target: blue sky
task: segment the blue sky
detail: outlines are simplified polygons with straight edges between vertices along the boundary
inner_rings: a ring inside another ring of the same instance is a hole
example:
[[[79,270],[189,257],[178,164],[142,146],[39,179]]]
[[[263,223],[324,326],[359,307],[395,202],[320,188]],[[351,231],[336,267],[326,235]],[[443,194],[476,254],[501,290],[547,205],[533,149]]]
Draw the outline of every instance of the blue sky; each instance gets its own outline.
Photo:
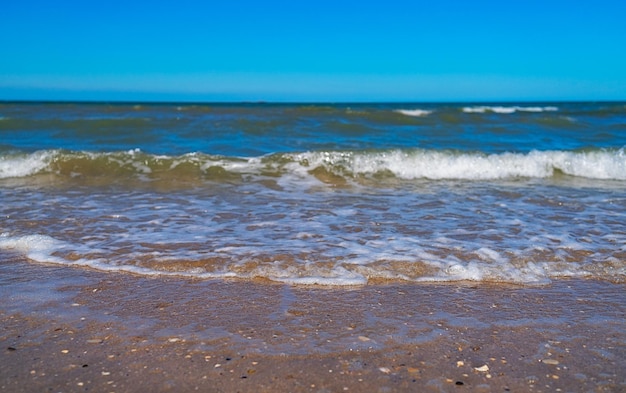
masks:
[[[626,0],[570,1],[396,1],[243,1],[231,0],[227,2],[181,0],[174,2],[123,1],[113,0],[108,2],[24,0],[4,3],[0,15],[0,99],[200,101],[484,101],[575,100],[626,100]]]

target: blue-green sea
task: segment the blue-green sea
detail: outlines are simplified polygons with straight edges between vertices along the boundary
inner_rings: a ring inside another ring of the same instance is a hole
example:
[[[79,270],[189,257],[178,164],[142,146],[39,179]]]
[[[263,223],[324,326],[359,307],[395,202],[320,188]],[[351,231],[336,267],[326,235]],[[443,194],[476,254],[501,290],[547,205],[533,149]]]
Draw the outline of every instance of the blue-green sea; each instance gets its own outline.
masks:
[[[266,279],[294,284],[343,286],[382,282],[469,281],[539,285],[570,277],[585,277],[626,283],[626,103],[296,104],[243,103],[239,104],[16,103],[0,102],[0,253],[26,258],[34,263],[55,264],[145,275],[174,275],[208,278]]]

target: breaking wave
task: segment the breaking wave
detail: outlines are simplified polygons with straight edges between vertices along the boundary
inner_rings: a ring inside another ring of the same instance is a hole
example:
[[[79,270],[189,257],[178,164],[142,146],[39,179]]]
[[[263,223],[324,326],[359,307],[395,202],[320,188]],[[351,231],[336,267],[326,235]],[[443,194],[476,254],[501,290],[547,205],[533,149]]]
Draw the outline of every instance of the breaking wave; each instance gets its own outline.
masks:
[[[346,179],[364,177],[394,177],[400,179],[445,179],[490,180],[521,178],[547,178],[561,174],[590,179],[615,180],[626,180],[626,153],[623,148],[580,151],[533,151],[526,153],[501,153],[497,154],[473,153],[445,150],[411,149],[401,149],[378,151],[327,151],[292,153],[279,153],[256,157],[232,157],[193,153],[176,156],[146,154],[137,149],[121,152],[76,152],[60,150],[48,150],[29,153],[6,153],[0,155],[0,179],[19,178],[47,174],[70,178],[83,177],[137,178],[146,180],[175,177],[219,180],[258,176],[309,175],[321,172]]]
[[[395,112],[408,116],[415,117],[421,117],[426,116],[432,113],[433,112],[432,110],[414,109],[397,109],[399,110],[395,110]]]
[[[517,112],[547,112],[558,111],[558,107],[552,106],[539,107],[539,106],[526,107],[518,106],[474,106],[472,107],[464,107],[462,112],[469,113],[486,113],[491,112],[501,114],[511,114]]]

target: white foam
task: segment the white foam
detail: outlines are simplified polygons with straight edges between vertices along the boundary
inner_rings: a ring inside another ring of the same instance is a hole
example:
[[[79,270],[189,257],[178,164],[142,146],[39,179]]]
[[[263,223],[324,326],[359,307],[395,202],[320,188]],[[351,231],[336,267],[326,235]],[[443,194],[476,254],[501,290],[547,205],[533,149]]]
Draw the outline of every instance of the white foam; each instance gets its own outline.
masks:
[[[309,163],[306,168],[291,168],[299,171],[302,178],[307,175],[307,170],[320,166],[328,167],[330,171],[339,171],[341,176],[348,169],[347,176],[370,175],[383,171],[391,171],[397,178],[408,179],[447,179],[492,180],[514,178],[545,178],[552,177],[557,169],[568,175],[593,179],[613,180],[626,180],[626,155],[623,149],[618,151],[572,152],[560,151],[532,151],[528,153],[502,153],[498,154],[458,153],[447,151],[425,150],[408,151],[400,150],[362,153],[354,152],[317,152],[299,154],[296,160]]]
[[[501,114],[511,114],[517,112],[534,112],[536,113],[541,112],[554,111],[558,111],[558,107],[553,106],[537,107],[508,106],[476,106],[472,107],[465,107],[461,110],[466,113],[484,113],[491,112]]]
[[[310,285],[333,286],[358,286],[367,284],[367,278],[360,275],[350,275],[346,276],[328,277],[317,276],[299,277],[270,277],[272,280],[294,285]]]
[[[530,178],[545,178],[553,176],[557,170],[568,175],[592,179],[613,180],[626,180],[626,155],[624,150],[564,151],[533,151],[526,153],[507,153],[491,154],[430,150],[350,151],[324,151],[280,155],[287,160],[266,159],[261,157],[230,159],[191,153],[176,157],[141,155],[137,148],[123,153],[102,153],[82,152],[66,154],[56,150],[40,151],[28,154],[7,154],[0,156],[0,179],[22,177],[52,171],[54,162],[80,157],[94,160],[103,156],[120,167],[133,168],[136,176],[152,173],[152,166],[147,161],[165,159],[172,160],[169,166],[170,171],[181,164],[190,163],[205,171],[214,166],[218,166],[230,172],[260,177],[268,170],[280,175],[276,180],[280,186],[293,188],[293,186],[313,188],[323,186],[323,182],[310,172],[315,168],[324,167],[331,173],[347,178],[387,171],[402,179],[451,179],[490,180],[525,177]]]
[[[512,264],[505,258],[499,258],[498,262],[486,263],[482,260],[477,260],[465,262],[460,261],[450,262],[443,260],[434,261],[431,263],[439,269],[437,273],[432,276],[420,277],[417,281],[484,281],[503,282],[530,285],[543,285],[551,283],[551,277],[556,276],[559,271],[542,264],[540,265],[529,262],[524,266],[516,266]],[[573,274],[565,274],[570,276]]]
[[[70,244],[45,235],[11,236],[5,233],[0,236],[0,249],[17,252],[36,262],[86,267],[111,272],[124,272],[152,276],[183,276],[209,279],[235,277],[248,279],[259,277],[295,285],[349,286],[366,284],[371,278],[411,281],[493,281],[526,284],[547,284],[554,277],[582,277],[592,275],[626,276],[626,267],[621,261],[608,259],[606,266],[588,266],[584,262],[566,263],[570,251],[584,250],[583,246],[565,235],[548,234],[523,241],[535,244],[534,250],[545,253],[555,241],[561,242],[557,249],[552,249],[550,260],[533,262],[529,257],[533,250],[520,248],[514,255],[498,247],[500,242],[466,241],[445,237],[422,239],[418,237],[388,237],[362,244],[360,234],[343,234],[345,240],[336,245],[336,258],[332,253],[333,248],[327,248],[320,243],[321,237],[294,236],[294,241],[283,239],[279,248],[296,249],[319,260],[278,260],[260,264],[252,270],[241,269],[247,262],[258,261],[256,255],[265,255],[263,249],[276,249],[275,242],[257,243],[254,237],[247,240],[256,246],[214,248],[210,254],[224,256],[224,263],[212,272],[201,268],[191,268],[174,271],[150,268],[127,262],[150,259],[157,267],[161,261],[166,266],[182,261],[206,258],[207,250],[189,253],[173,248],[167,251],[169,242],[156,241],[163,252],[139,251],[122,254],[115,250],[99,249],[104,244],[98,241],[82,244]],[[431,270],[428,274],[412,273],[411,264],[430,266]],[[143,236],[150,238],[153,234],[149,233],[123,242],[125,248],[127,241],[143,244]],[[440,250],[455,250],[464,256],[460,258],[451,253],[441,254]],[[215,239],[219,244],[233,239]],[[397,263],[407,268],[398,270]],[[259,238],[266,237],[262,229]],[[618,242],[624,242],[623,237],[617,237]],[[562,261],[555,263],[553,256]],[[64,254],[73,255],[69,260]]]
[[[40,151],[25,155],[4,155],[0,156],[0,179],[9,178],[23,177],[39,173],[47,168],[55,153],[54,151]]]
[[[65,244],[49,236],[41,235],[9,236],[6,232],[0,235],[0,249],[14,251],[19,253],[34,261],[40,262],[63,263],[63,259],[52,255],[55,251],[63,250]]]
[[[471,281],[479,281],[483,280],[484,276],[484,271],[475,263],[471,262],[466,264],[453,264],[448,267],[444,270],[445,275],[441,275],[438,277],[444,278],[444,276],[446,280]]]
[[[506,153],[497,155],[461,154],[452,154],[447,152],[426,151],[415,154],[405,154],[399,151],[383,157],[384,165],[398,177],[408,179],[426,178],[431,179],[469,179],[480,180],[522,177],[535,177],[544,178],[552,175],[554,169],[544,160],[538,159],[532,155]],[[356,164],[363,167],[363,172],[368,173],[371,161],[367,160],[363,163]],[[381,170],[377,167],[375,172]]]
[[[482,260],[497,262],[501,262],[503,259],[498,252],[489,248],[485,247],[482,247],[475,252]]]
[[[95,258],[66,259],[54,254],[70,251],[92,253],[99,250],[89,249],[85,246],[69,244],[48,236],[38,234],[19,236],[12,236],[3,232],[0,236],[0,249],[16,252],[35,262],[87,267],[102,271],[117,272],[124,272],[149,276],[184,276],[208,279],[215,278],[227,278],[238,277],[237,273],[228,271],[222,272],[210,272],[194,270],[176,272],[168,271],[162,271],[135,265],[120,264],[111,259]],[[132,259],[132,255],[125,256]]]
[[[626,155],[623,148],[615,152],[597,151],[576,153],[568,152],[554,152],[550,154],[550,159],[554,168],[556,168],[569,175],[597,179],[607,179],[626,180]]]
[[[433,112],[432,110],[414,109],[400,109],[393,111],[407,116],[416,117],[423,117],[428,115],[432,113]]]
[[[275,281],[299,285],[347,286],[363,285],[367,284],[367,277],[356,272],[351,271],[340,265],[321,267],[317,267],[309,263],[304,263],[297,269],[292,266],[285,268],[279,264],[275,266],[269,266],[257,269],[252,275],[254,276],[258,275]]]

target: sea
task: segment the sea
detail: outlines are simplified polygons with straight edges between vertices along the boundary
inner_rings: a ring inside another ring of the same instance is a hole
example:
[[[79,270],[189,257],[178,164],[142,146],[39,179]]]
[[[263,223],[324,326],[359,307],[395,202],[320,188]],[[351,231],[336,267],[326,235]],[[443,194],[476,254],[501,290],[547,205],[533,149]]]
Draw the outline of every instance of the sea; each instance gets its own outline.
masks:
[[[61,265],[74,269],[95,269],[112,274],[129,273],[148,276],[177,276],[201,279],[231,279],[280,282],[295,285],[358,286],[370,283],[463,282],[545,285],[568,278],[587,278],[626,284],[626,102],[479,103],[285,104],[259,103],[44,103],[4,102],[0,104],[0,256],[22,258],[34,264]]]

